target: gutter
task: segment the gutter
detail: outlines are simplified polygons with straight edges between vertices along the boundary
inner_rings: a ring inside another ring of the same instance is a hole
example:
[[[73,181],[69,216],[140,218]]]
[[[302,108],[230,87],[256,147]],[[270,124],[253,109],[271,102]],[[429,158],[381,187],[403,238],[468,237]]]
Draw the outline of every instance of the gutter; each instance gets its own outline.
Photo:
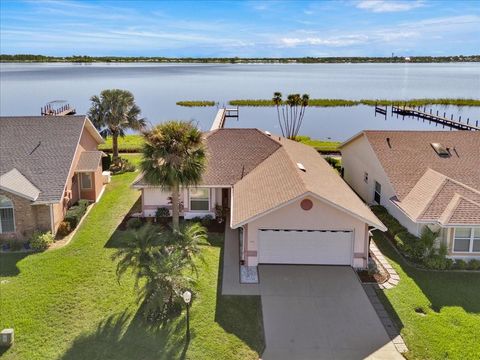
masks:
[[[51,231],[54,236],[55,234],[54,217],[53,210],[53,204],[51,204],[49,205],[50,213],[51,230]]]

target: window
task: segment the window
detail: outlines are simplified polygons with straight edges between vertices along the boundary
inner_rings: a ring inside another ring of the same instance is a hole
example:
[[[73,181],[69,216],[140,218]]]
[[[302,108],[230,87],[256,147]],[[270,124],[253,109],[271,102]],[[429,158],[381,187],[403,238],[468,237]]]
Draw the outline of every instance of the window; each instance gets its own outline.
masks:
[[[190,210],[195,211],[207,211],[210,209],[209,202],[209,196],[210,192],[208,188],[192,188],[189,190],[190,198]]]
[[[92,189],[92,177],[91,173],[81,173],[81,188],[86,190],[91,189]]]
[[[368,183],[368,173],[366,172],[364,172],[364,182],[367,183]]]
[[[480,252],[480,227],[474,228],[454,228],[454,239],[453,252]]]
[[[5,196],[0,196],[0,233],[6,233],[15,231],[14,213],[13,202]]]
[[[381,198],[381,184],[379,184],[376,180],[375,182],[374,200],[377,204],[380,204]]]

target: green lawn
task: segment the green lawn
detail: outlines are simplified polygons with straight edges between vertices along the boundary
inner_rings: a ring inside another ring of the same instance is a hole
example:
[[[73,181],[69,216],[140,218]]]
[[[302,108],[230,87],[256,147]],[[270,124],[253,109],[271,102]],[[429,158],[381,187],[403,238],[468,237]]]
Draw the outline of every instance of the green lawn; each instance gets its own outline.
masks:
[[[217,296],[218,274],[223,238],[213,237],[212,244],[203,246],[205,262],[200,265],[200,276],[194,290],[197,296],[192,305],[191,314],[192,339],[187,347],[185,343],[185,319],[184,314],[162,325],[154,326],[147,324],[142,320],[133,287],[133,278],[127,275],[118,283],[115,272],[116,264],[110,257],[125,238],[124,233],[116,229],[121,220],[137,201],[139,193],[128,188],[136,173],[128,173],[114,176],[101,201],[93,208],[70,244],[63,248],[39,254],[0,254],[0,328],[13,327],[15,331],[15,344],[10,350],[0,350],[4,359],[94,359],[257,359],[263,348],[263,333],[261,323],[260,297],[227,297]]]
[[[306,136],[297,136],[297,140],[302,143],[313,147],[317,150],[323,152],[331,152],[338,151],[338,148],[341,143],[341,142],[336,141],[311,139],[310,137]]]
[[[399,274],[401,279],[397,287],[383,292],[387,308],[398,321],[404,338],[410,351],[406,357],[410,359],[480,359],[480,273],[440,272],[419,270],[405,263],[382,234],[375,232],[374,237],[379,248]],[[426,313],[425,317],[415,312],[415,308],[420,308]]]

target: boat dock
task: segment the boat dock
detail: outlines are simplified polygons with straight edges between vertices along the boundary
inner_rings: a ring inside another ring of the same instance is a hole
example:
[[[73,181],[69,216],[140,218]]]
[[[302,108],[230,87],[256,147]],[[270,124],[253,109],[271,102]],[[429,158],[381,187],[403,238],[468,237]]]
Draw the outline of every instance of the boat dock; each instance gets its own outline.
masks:
[[[58,107],[52,106],[53,101],[41,108],[41,115],[44,116],[60,116],[73,115],[76,113],[76,109],[69,104],[66,104],[62,106]]]
[[[439,115],[439,111],[437,110],[435,115],[432,111],[432,108],[428,113],[426,107],[417,107],[419,108],[412,107],[392,105],[391,110],[391,115],[395,114],[400,115],[403,117],[407,116],[414,117],[432,122],[455,129],[461,130],[476,131],[480,131],[479,123],[478,120],[474,122],[469,119],[463,122],[460,115],[457,121],[453,118],[453,114],[449,119],[445,112],[443,116]],[[375,113],[380,113],[386,117],[387,113],[387,107],[375,106]]]
[[[211,131],[223,128],[225,124],[226,119],[229,118],[237,118],[238,120],[239,114],[239,109],[238,107],[236,108],[223,108],[219,109],[210,129],[210,131]]]

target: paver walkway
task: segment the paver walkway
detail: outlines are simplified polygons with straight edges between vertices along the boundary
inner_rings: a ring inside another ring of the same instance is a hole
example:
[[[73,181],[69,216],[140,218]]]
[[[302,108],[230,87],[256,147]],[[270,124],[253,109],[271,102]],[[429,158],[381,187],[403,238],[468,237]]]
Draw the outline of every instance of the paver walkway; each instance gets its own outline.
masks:
[[[381,264],[387,272],[389,277],[387,281],[382,284],[378,284],[380,289],[390,289],[394,287],[398,284],[400,280],[400,276],[398,274],[391,266],[376,245],[373,240],[370,243],[370,251]]]

